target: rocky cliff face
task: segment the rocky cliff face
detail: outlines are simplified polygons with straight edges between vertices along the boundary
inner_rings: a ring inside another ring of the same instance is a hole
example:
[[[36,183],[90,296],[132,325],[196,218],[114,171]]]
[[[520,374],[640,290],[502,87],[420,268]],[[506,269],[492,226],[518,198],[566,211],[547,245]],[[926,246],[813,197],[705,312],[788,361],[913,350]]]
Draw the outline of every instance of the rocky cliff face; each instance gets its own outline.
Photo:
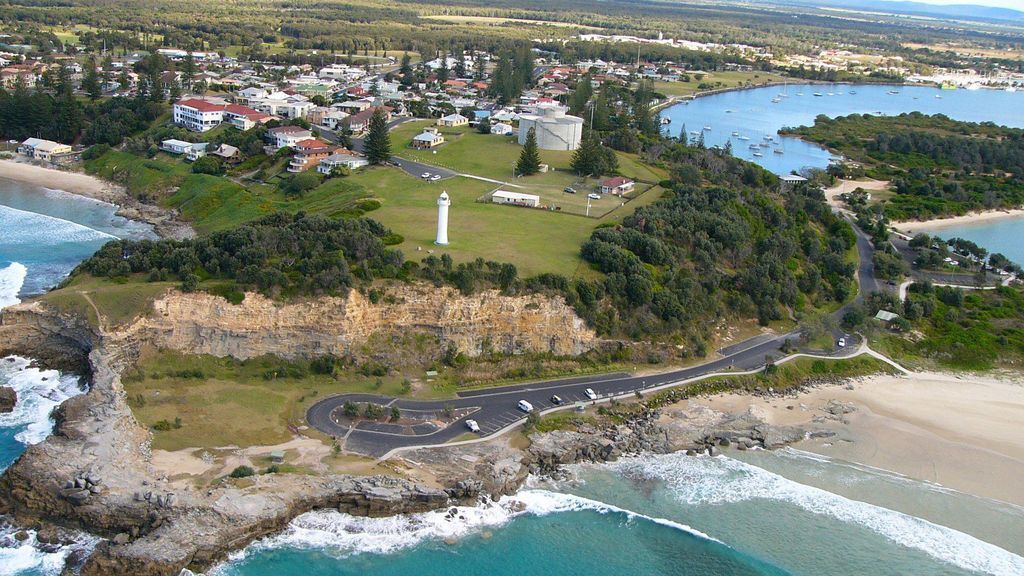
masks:
[[[268,354],[291,358],[352,353],[376,333],[419,331],[434,335],[443,343],[452,342],[465,354],[475,356],[488,349],[503,353],[548,352],[560,355],[577,355],[595,347],[598,338],[562,299],[538,295],[511,297],[492,291],[465,297],[454,289],[415,285],[388,288],[386,300],[376,304],[354,290],[347,298],[326,297],[299,303],[280,305],[258,294],[249,293],[241,304],[233,305],[222,298],[203,293],[189,294],[171,292],[155,302],[153,314],[140,320],[126,331],[136,340],[162,348],[192,353],[234,357],[242,359]]]
[[[75,316],[58,314],[37,301],[6,308],[0,316],[0,357],[12,354],[29,356],[51,367],[84,373],[88,369],[87,356],[97,341],[97,335],[87,322]]]

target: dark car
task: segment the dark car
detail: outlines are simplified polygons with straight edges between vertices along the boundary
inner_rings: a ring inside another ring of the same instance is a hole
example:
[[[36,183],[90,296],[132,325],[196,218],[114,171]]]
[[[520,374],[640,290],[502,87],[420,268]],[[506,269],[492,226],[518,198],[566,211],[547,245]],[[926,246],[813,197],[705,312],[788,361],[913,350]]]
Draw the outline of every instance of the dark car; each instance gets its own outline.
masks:
[[[563,191],[566,193],[573,194],[577,193],[576,192],[576,190],[572,187],[565,187]]]
[[[553,395],[550,399],[551,403],[555,405],[562,405],[564,402],[559,396],[555,395]]]

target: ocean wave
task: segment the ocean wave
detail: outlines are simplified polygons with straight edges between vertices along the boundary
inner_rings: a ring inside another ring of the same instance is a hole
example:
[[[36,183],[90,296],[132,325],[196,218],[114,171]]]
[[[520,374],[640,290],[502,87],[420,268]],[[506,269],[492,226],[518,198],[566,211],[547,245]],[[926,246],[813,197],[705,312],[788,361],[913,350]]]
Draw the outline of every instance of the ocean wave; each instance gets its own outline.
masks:
[[[865,527],[898,544],[921,551],[939,560],[964,569],[1000,576],[1019,576],[1024,573],[1024,558],[964,533],[905,514],[870,504],[848,499],[824,490],[795,482],[752,465],[725,457],[691,457],[680,454],[670,454],[664,456],[624,459],[612,465],[612,469],[626,477],[664,482],[681,502],[694,506],[721,505],[759,498],[787,502],[810,512]]]
[[[41,575],[57,575],[61,573],[70,554],[77,551],[90,552],[101,539],[84,533],[77,536],[73,544],[61,546],[41,545],[34,530],[24,530],[28,537],[20,542],[14,535],[20,531],[16,528],[8,525],[0,527],[0,571],[4,574],[16,574],[27,573]]]
[[[55,370],[45,370],[30,366],[30,360],[21,357],[9,356],[0,359],[0,384],[13,388],[17,394],[17,401],[13,412],[0,415],[0,428],[22,428],[15,436],[16,440],[27,445],[40,443],[52,432],[53,422],[50,416],[53,409],[66,400],[84,392],[79,376],[65,375]]]
[[[21,245],[52,245],[64,243],[77,243],[101,240],[117,239],[117,236],[64,219],[6,206],[0,204],[0,221],[4,224],[5,232],[3,244],[12,246]]]
[[[17,262],[13,262],[4,268],[0,269],[0,310],[6,307],[20,303],[18,295],[24,283],[27,273],[27,268],[23,265]]]
[[[505,496],[496,502],[488,501],[476,506],[462,506],[424,513],[378,518],[357,517],[331,510],[312,511],[295,518],[284,532],[257,542],[230,557],[230,562],[236,562],[261,551],[284,548],[320,550],[342,558],[357,554],[389,554],[427,542],[455,541],[491,528],[499,527],[522,515],[546,516],[552,514],[585,511],[592,511],[603,514],[619,514],[629,521],[643,520],[681,531],[698,538],[720,542],[686,525],[666,519],[647,516],[601,502],[577,496],[537,489],[525,489],[512,496]],[[211,574],[223,574],[228,565],[215,569]]]

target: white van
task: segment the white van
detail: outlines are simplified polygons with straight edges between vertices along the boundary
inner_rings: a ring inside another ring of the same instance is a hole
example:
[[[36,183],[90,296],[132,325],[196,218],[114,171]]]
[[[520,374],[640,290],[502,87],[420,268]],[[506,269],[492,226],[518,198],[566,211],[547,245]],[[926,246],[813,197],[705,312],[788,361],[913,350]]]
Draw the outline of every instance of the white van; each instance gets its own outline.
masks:
[[[527,413],[532,412],[534,408],[533,408],[532,404],[525,400],[520,400],[518,403],[518,408],[522,411]]]

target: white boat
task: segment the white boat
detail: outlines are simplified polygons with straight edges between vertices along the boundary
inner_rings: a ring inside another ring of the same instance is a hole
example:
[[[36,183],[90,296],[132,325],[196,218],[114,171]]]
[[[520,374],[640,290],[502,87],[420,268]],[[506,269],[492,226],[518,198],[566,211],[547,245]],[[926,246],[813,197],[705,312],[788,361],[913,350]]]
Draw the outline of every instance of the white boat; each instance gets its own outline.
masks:
[[[775,154],[780,155],[784,154],[784,151],[781,149],[774,149],[773,152]]]
[[[730,109],[727,109],[726,111],[725,109],[725,113],[731,113],[734,111]]]
[[[813,96],[818,97],[822,97],[823,95],[823,94],[819,92],[815,92],[814,94],[813,92]]]
[[[896,90],[890,90],[886,92],[888,93],[886,94],[893,95],[898,95],[900,92]]]
[[[850,90],[849,93],[851,95],[855,95],[858,93],[854,90]]]
[[[1018,89],[1014,86],[1007,86],[1004,90],[1004,91],[1009,92],[1016,92],[1017,90]]]
[[[797,96],[802,97],[804,94],[801,92],[796,94]]]
[[[688,133],[690,133],[690,135],[696,136],[700,134],[700,132],[698,131],[692,130]]]
[[[770,135],[766,135],[762,138],[766,141],[773,141],[774,139],[774,137]]]
[[[712,129],[712,127],[710,126],[704,126],[703,129],[705,131],[711,131]]]
[[[781,99],[779,98],[774,98],[770,101],[773,103],[780,103],[781,101]]]
[[[982,86],[978,83],[970,83],[964,88],[967,90],[979,90]]]
[[[660,121],[662,125],[667,125],[671,123],[671,118],[663,117],[665,118],[661,118],[661,121]]]
[[[763,154],[759,152],[754,152],[753,155],[755,157],[763,157]]]
[[[937,99],[942,99],[942,96],[938,94],[937,93],[934,97]]]
[[[836,95],[832,92],[829,92],[828,91],[827,96],[833,96]]]
[[[736,137],[740,140],[747,141],[745,140],[750,140],[750,138],[746,136],[741,136],[743,135]]]
[[[735,131],[730,134],[734,137],[738,137],[740,135],[738,131]]]
[[[749,144],[749,149],[754,150],[759,150],[760,146],[761,145],[755,144],[751,144],[750,146]]]

